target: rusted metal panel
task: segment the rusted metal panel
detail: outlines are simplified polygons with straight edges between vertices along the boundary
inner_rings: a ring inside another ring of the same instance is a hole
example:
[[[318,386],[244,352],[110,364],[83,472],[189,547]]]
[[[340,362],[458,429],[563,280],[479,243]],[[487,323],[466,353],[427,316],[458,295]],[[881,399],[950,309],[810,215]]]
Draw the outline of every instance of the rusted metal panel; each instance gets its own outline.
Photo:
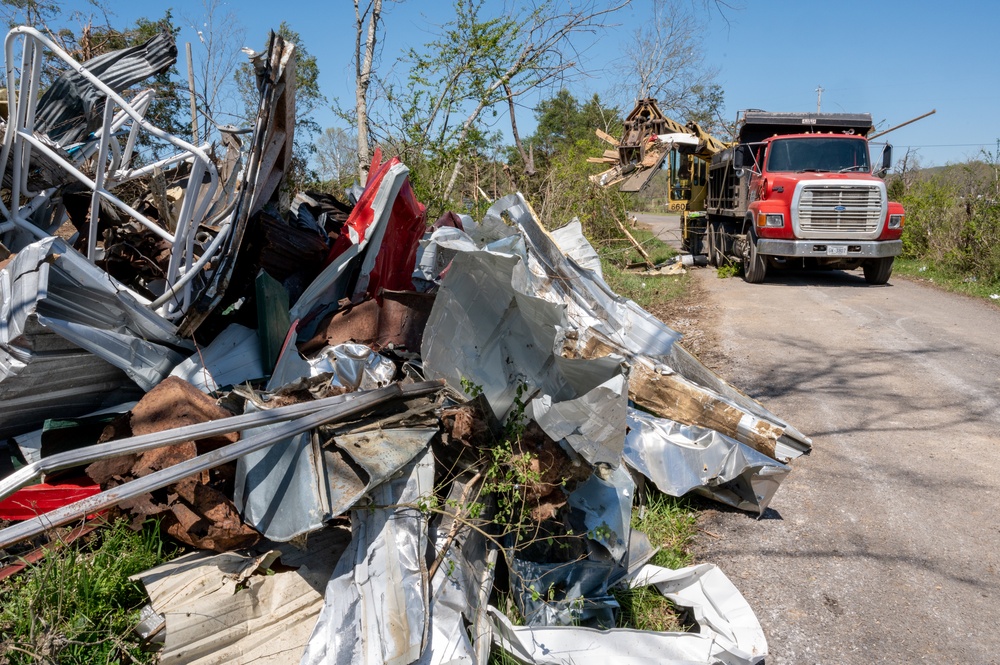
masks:
[[[431,294],[413,292],[381,291],[381,302],[371,298],[354,306],[345,300],[342,307],[322,322],[316,335],[299,347],[302,354],[312,354],[326,346],[352,342],[366,345],[377,351],[389,349],[418,352],[435,296]]]

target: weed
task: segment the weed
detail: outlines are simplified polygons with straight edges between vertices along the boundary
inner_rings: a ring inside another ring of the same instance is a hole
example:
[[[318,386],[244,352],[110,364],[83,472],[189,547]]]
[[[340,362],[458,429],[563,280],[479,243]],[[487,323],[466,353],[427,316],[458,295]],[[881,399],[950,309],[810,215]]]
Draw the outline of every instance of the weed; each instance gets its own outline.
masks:
[[[75,543],[46,558],[17,576],[8,579],[0,593],[0,662],[19,663],[49,662],[68,663],[154,662],[155,656],[143,652],[132,631],[138,620],[138,611],[147,600],[141,584],[127,578],[173,557],[176,552],[161,539],[159,528],[154,522],[148,522],[140,532],[133,532],[124,519],[98,531],[88,544]]]
[[[721,279],[735,277],[739,276],[741,273],[741,264],[735,263],[727,263],[717,268],[717,277]]]
[[[997,298],[990,297],[1000,293],[1000,278],[995,277],[991,279],[985,278],[981,279],[929,260],[905,259],[897,257],[894,263],[894,273],[928,281],[948,291],[967,294],[971,296],[988,299],[992,302],[998,302]]]

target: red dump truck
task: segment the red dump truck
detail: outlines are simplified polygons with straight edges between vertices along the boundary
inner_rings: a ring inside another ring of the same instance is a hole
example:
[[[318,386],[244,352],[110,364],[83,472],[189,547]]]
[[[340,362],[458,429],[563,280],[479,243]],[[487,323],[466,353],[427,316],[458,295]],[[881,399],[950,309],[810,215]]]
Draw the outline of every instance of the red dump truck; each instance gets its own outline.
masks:
[[[702,235],[688,240],[703,247],[712,265],[721,265],[729,256],[742,262],[745,281],[755,283],[763,281],[769,269],[786,266],[852,270],[860,267],[868,284],[886,284],[891,274],[894,257],[900,254],[904,209],[899,203],[888,201],[885,183],[878,176],[890,168],[891,146],[885,145],[874,168],[866,136],[874,129],[870,114],[794,114],[746,111],[739,123],[737,143],[711,156],[703,218],[685,223],[685,234]]]

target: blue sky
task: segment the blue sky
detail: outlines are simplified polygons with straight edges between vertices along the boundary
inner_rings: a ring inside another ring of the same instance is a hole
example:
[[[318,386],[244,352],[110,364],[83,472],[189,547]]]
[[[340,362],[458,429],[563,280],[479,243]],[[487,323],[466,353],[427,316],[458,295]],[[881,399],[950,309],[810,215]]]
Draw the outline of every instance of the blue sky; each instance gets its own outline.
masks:
[[[926,167],[977,157],[983,148],[995,152],[1000,134],[1000,70],[997,63],[997,41],[1000,31],[1000,3],[962,0],[945,3],[922,0],[838,0],[832,3],[803,0],[730,0],[729,4],[743,4],[743,9],[709,10],[704,52],[705,64],[718,70],[717,81],[725,91],[726,117],[733,118],[739,109],[756,108],[773,111],[815,111],[817,100],[816,88],[822,85],[822,110],[832,112],[870,112],[880,127],[887,128],[936,108],[937,114],[887,135],[898,159],[912,146]],[[321,89],[330,100],[337,96],[349,107],[353,99],[353,4],[348,0],[302,1],[246,0],[230,4],[246,30],[248,46],[261,48],[267,31],[284,20],[300,33],[304,44],[319,59]],[[577,96],[608,95],[614,76],[606,64],[618,57],[618,48],[649,15],[649,0],[637,0],[610,20],[618,25],[578,41],[583,51],[582,63],[593,75],[571,84]],[[386,1],[386,21],[380,73],[400,70],[395,61],[408,47],[418,47],[432,39],[436,24],[447,22],[450,3],[408,0],[399,4]],[[200,0],[178,0],[169,3],[109,1],[114,24],[126,24],[141,16],[157,18],[169,6],[176,17],[198,17],[202,12]],[[534,121],[528,108],[517,116],[522,132],[530,133]],[[339,124],[332,112],[324,111],[315,117],[323,127]],[[198,41],[192,30],[185,28],[179,41]],[[71,0],[66,6],[86,9],[86,2]]]

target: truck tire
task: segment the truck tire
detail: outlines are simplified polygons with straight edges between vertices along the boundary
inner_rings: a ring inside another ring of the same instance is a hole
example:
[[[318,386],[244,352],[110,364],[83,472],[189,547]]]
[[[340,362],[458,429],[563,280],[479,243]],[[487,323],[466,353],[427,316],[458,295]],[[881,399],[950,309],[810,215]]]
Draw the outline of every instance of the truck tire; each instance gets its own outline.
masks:
[[[876,259],[870,259],[864,262],[862,266],[866,282],[871,285],[883,285],[887,283],[891,275],[894,261],[894,257],[883,257]]]
[[[743,267],[743,278],[747,283],[758,284],[763,282],[765,278],[767,269],[767,263],[765,257],[758,253],[756,247],[756,236],[751,229],[748,233],[744,242],[742,259]]]
[[[718,258],[718,250],[716,244],[715,224],[709,220],[706,230],[706,248],[709,265],[718,268],[721,264]]]

